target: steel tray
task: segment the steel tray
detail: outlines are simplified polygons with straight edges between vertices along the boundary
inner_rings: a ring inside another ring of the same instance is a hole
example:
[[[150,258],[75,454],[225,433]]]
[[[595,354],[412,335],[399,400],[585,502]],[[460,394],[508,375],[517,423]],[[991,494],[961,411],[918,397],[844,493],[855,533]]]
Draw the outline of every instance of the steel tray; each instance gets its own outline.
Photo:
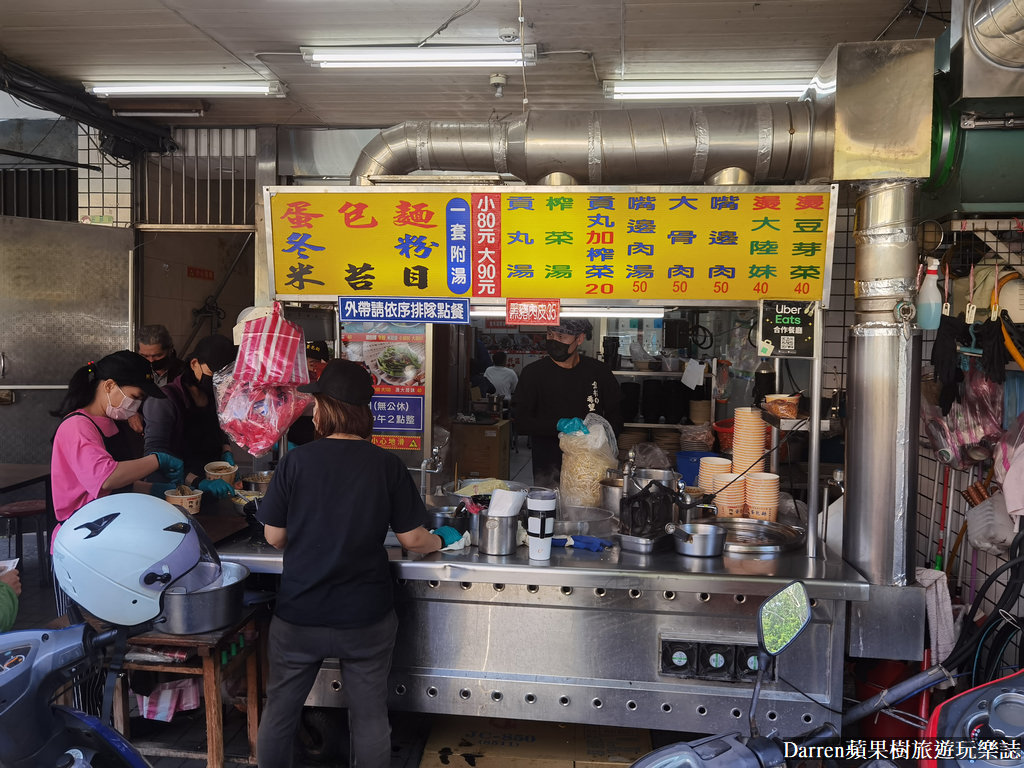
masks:
[[[625,552],[647,554],[667,548],[670,538],[669,534],[660,534],[654,537],[648,537],[634,536],[618,533],[615,536],[619,542],[620,549]]]
[[[731,518],[715,518],[714,523],[726,529],[726,539],[724,549],[725,553],[740,554],[771,555],[797,548],[803,544],[806,533],[803,529],[771,521],[735,517]]]

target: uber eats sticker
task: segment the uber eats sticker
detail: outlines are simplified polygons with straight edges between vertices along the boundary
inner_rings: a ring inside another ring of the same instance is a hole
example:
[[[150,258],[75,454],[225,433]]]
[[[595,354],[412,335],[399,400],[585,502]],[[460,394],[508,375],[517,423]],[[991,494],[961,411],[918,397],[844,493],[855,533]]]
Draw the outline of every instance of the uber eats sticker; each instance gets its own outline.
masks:
[[[812,301],[775,300],[765,300],[760,303],[759,344],[758,354],[762,357],[781,357],[814,358],[814,313],[816,302]]]

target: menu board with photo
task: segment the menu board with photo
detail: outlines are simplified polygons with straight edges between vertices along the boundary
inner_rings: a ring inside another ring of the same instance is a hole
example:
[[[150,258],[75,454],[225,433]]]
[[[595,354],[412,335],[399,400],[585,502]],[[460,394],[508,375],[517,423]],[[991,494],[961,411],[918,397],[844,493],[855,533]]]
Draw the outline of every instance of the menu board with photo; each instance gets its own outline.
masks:
[[[345,322],[342,327],[342,354],[347,359],[361,363],[371,373],[375,392],[371,405],[374,418],[373,443],[389,450],[421,452],[423,448],[424,426],[425,380],[427,367],[425,325],[420,323],[382,322]]]

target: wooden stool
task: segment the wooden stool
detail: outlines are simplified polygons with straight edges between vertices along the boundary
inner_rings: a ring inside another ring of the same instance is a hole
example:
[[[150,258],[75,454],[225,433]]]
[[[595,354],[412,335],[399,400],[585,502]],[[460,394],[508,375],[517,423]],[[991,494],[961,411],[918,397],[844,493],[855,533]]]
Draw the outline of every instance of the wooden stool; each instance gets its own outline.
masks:
[[[141,754],[172,757],[206,757],[208,768],[222,768],[225,762],[221,684],[223,679],[244,670],[246,685],[246,718],[249,755],[238,758],[232,757],[230,761],[256,765],[256,744],[260,699],[259,671],[260,661],[259,610],[248,609],[243,619],[232,627],[198,635],[174,635],[152,632],[129,638],[128,650],[135,646],[172,650],[191,649],[195,655],[183,662],[126,661],[124,671],[151,671],[202,677],[206,722],[207,748],[205,753],[171,748],[151,742],[132,742]],[[118,677],[113,713],[114,727],[129,739],[127,686],[123,677]],[[237,640],[240,635],[247,635],[252,639],[246,641],[243,648],[238,647]],[[230,655],[233,644],[236,655]]]
[[[23,551],[23,525],[25,520],[35,518],[37,554],[41,570],[41,583],[47,583],[49,571],[49,553],[47,541],[48,526],[46,501],[41,498],[11,502],[0,505],[0,519],[13,521],[16,540],[15,546],[16,556],[19,560],[19,568],[24,570]]]

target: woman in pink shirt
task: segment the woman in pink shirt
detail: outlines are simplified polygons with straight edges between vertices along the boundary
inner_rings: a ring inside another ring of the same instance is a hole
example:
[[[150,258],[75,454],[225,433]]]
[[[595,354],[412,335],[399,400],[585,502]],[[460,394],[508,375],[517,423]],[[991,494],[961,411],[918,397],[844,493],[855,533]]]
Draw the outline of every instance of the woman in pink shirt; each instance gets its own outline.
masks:
[[[139,354],[124,349],[78,369],[72,377],[62,404],[53,414],[63,418],[54,435],[51,459],[52,498],[58,526],[86,503],[112,493],[130,491],[152,494],[162,499],[164,492],[182,480],[183,465],[180,460],[168,454],[154,453],[140,458],[129,434],[122,432],[117,422],[126,421],[135,414],[146,396],[163,398],[164,394],[153,382],[151,365]],[[68,607],[66,596],[56,587],[58,611],[63,615]],[[159,470],[169,483],[142,481]]]

